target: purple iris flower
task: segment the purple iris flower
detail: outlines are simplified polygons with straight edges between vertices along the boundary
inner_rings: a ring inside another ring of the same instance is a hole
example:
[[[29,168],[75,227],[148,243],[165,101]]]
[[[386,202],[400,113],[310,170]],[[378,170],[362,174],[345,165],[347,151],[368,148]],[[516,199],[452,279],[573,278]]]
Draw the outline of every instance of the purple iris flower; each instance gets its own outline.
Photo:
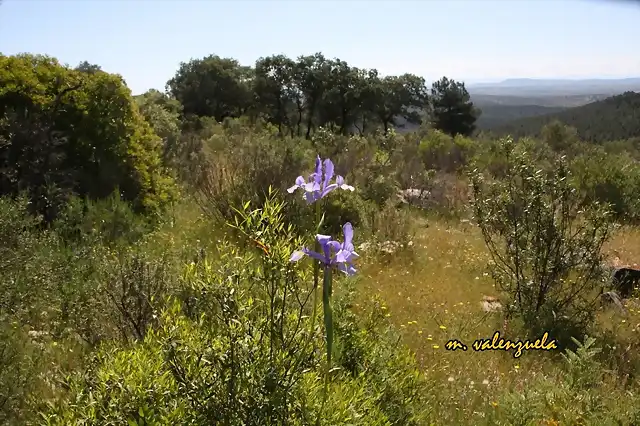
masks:
[[[352,242],[353,234],[353,226],[348,222],[343,226],[344,238],[344,243],[332,240],[330,236],[319,234],[316,237],[321,247],[321,253],[316,252],[305,248],[295,251],[290,258],[290,262],[296,262],[306,255],[318,260],[326,266],[332,266],[336,265],[339,270],[349,275],[355,274],[356,270],[351,262],[360,256],[354,251],[354,247]],[[333,256],[332,251],[336,253]]]
[[[326,159],[323,164],[321,157],[317,155],[315,172],[310,175],[308,181],[305,181],[304,177],[300,176],[296,178],[295,185],[287,189],[288,193],[293,193],[296,189],[300,188],[305,191],[304,197],[308,204],[310,204],[324,197],[330,192],[337,188],[353,191],[353,186],[347,185],[342,176],[337,175],[335,183],[329,184],[334,175],[334,166],[330,159]]]

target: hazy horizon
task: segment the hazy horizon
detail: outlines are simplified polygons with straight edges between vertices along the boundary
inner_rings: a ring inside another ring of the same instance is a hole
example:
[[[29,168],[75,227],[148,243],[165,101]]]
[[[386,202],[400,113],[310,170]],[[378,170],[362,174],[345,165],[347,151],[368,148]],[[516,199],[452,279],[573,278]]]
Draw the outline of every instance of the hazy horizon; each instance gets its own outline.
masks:
[[[293,58],[320,51],[330,58],[338,57],[353,66],[377,69],[384,75],[408,72],[422,76],[430,82],[446,76],[469,84],[494,83],[509,79],[615,79],[640,77],[640,55],[629,55],[640,36],[640,3],[634,2],[582,0],[489,1],[479,0],[428,1],[344,0],[340,1],[210,0],[206,1],[138,0],[4,0],[0,6],[0,53],[9,54],[24,52],[47,54],[73,66],[85,60],[99,65],[106,71],[121,74],[135,94],[154,88],[162,90],[181,62],[214,54],[237,59],[241,64],[252,65],[258,57],[282,53]]]
[[[568,81],[585,81],[589,80],[602,81],[623,80],[630,79],[640,79],[640,73],[639,75],[619,76],[596,76],[570,77],[565,77],[561,76],[557,77],[552,76],[548,77],[541,77],[541,78],[521,76],[522,77],[508,77],[499,79],[485,80],[472,80],[474,79],[465,80],[466,83],[475,84],[496,84],[511,80],[521,80],[544,81],[553,81],[557,80]]]

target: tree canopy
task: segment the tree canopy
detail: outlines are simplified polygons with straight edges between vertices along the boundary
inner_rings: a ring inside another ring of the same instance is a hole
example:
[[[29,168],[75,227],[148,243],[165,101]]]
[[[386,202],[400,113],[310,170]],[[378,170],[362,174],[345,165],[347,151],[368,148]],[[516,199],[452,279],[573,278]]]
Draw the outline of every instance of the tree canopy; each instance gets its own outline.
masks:
[[[431,98],[433,110],[434,127],[444,132],[453,136],[460,134],[464,136],[469,136],[475,131],[475,121],[479,115],[470,99],[470,95],[466,89],[464,83],[455,81],[444,77],[433,84],[431,91]]]
[[[23,54],[15,56],[0,56],[0,184],[0,195],[15,195],[23,191],[28,191],[37,210],[45,214],[46,219],[53,219],[58,209],[70,195],[102,199],[118,189],[122,197],[140,210],[154,210],[170,199],[173,181],[163,173],[161,161],[161,142],[140,114],[122,78],[91,67],[91,72],[86,72],[86,67],[72,69],[47,56]]]
[[[342,134],[367,132],[380,128],[385,131],[403,121],[413,124],[420,124],[429,108],[429,93],[424,78],[409,73],[398,76],[380,76],[377,70],[356,68],[337,58],[328,60],[321,52],[292,59],[280,54],[258,58],[254,68],[242,65],[234,59],[212,55],[202,59],[194,59],[181,65],[177,73],[167,84],[168,92],[184,106],[184,115],[209,116],[221,121],[228,117],[237,117],[241,115],[260,116],[276,126],[282,134],[310,136],[317,127],[329,127]],[[463,85],[447,79],[451,86],[443,86],[435,93],[459,111],[463,112],[472,107]],[[473,125],[476,116],[456,116],[448,120],[463,129]]]
[[[253,78],[253,70],[249,67],[241,66],[235,59],[223,58],[215,55],[211,55],[202,59],[192,60],[186,63],[181,63],[176,75],[167,84],[168,91],[183,105],[185,115],[211,116],[220,121],[227,117],[237,117],[246,112],[251,102],[252,93],[250,89]]]

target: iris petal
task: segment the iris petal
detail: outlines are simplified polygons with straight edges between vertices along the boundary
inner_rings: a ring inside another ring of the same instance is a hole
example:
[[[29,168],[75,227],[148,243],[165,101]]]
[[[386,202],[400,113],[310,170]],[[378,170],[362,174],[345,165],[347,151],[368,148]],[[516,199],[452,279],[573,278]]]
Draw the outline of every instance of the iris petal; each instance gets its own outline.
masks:
[[[322,162],[320,156],[318,155],[316,159],[316,167],[315,172],[313,176],[314,177],[314,181],[319,184],[322,182],[322,171],[323,173],[322,166]]]
[[[290,262],[295,262],[301,259],[305,254],[304,252],[300,250],[297,250],[293,252],[290,258]]]
[[[329,187],[329,183],[333,177],[334,173],[334,166],[331,160],[327,158],[324,162],[324,175],[323,188]]]
[[[346,222],[343,227],[344,239],[344,244],[345,248],[350,247],[354,247],[352,246],[353,232],[353,228],[350,222]]]

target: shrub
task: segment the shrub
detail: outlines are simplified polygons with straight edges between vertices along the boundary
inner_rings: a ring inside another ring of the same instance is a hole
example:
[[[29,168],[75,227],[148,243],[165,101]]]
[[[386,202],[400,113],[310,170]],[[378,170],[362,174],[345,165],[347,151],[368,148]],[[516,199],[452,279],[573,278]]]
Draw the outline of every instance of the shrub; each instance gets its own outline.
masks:
[[[161,309],[164,298],[171,294],[170,290],[176,289],[170,273],[170,262],[167,251],[157,256],[146,252],[144,248],[134,247],[118,255],[108,266],[99,286],[98,298],[108,303],[105,309],[109,314],[110,322],[121,337],[126,341],[132,339],[140,340],[144,338],[148,330],[154,323]]]
[[[640,219],[640,164],[635,160],[630,159],[627,154],[606,154],[602,149],[590,148],[574,158],[571,164],[575,184],[579,189],[584,198],[585,206],[594,202],[608,203],[611,207],[614,218],[620,221],[635,222]]]
[[[179,392],[177,384],[164,362],[162,341],[153,332],[148,334],[144,345],[138,345],[130,349],[125,349],[107,345],[94,355],[91,363],[85,375],[76,374],[66,380],[67,393],[71,398],[49,401],[43,409],[41,425],[94,424],[133,424],[137,425],[150,424],[189,424],[188,403],[184,395]]]
[[[72,197],[53,225],[55,232],[66,242],[70,244],[103,244],[111,246],[131,244],[139,240],[146,234],[152,230],[153,223],[140,215],[136,215],[128,203],[121,199],[119,192],[115,191],[110,197],[95,201],[88,199],[84,201],[77,197]]]
[[[372,224],[373,238],[372,242],[367,243],[371,250],[367,249],[368,255],[377,254],[395,254],[398,252],[410,253],[415,233],[414,219],[411,214],[407,209],[398,208],[390,202],[381,210],[376,212],[373,216]]]
[[[516,314],[530,330],[537,334],[548,330],[569,333],[586,326],[592,320],[602,280],[602,247],[610,233],[607,210],[598,205],[588,206],[581,211],[580,198],[571,183],[571,175],[564,160],[556,162],[555,172],[549,173],[539,170],[526,152],[515,152],[512,141],[507,139],[501,143],[508,166],[503,180],[484,180],[479,170],[472,173],[475,219],[479,225],[492,258],[492,275],[501,290],[506,292],[509,299],[506,307],[508,315]]]
[[[335,307],[337,320],[336,335],[336,360],[345,373],[354,378],[363,378],[366,393],[377,402],[378,406],[387,417],[392,425],[418,426],[423,424],[430,413],[425,379],[417,367],[413,354],[401,345],[397,334],[387,321],[380,301],[374,298],[369,299],[358,315],[350,309],[355,298],[354,286],[346,282]]]
[[[451,137],[437,130],[432,130],[427,138],[420,141],[419,150],[425,169],[431,169],[438,170],[449,173],[454,173],[463,169],[474,153],[474,142],[471,140],[462,136]]]
[[[186,266],[182,290],[159,317],[158,325],[127,348],[103,346],[88,370],[73,375],[67,382],[67,392],[42,411],[43,424],[108,423],[147,424],[281,424],[308,425],[319,417],[321,425],[418,425],[425,410],[418,392],[422,382],[413,357],[396,346],[398,340],[393,336],[385,337],[387,344],[380,344],[381,334],[388,335],[381,325],[381,311],[371,315],[367,324],[359,324],[343,302],[337,299],[337,338],[344,346],[329,348],[350,370],[332,372],[332,381],[320,380],[329,371],[321,371],[323,339],[311,300],[315,303],[315,288],[306,285],[308,274],[291,264],[292,252],[303,245],[292,225],[285,225],[285,207],[271,190],[264,204],[253,210],[247,202],[237,209],[233,225],[239,245],[219,243],[217,260],[202,259]],[[124,307],[120,314],[136,312],[135,305]],[[163,281],[152,279],[133,279],[132,283]],[[334,279],[337,288],[345,281]],[[360,346],[361,350],[355,352],[348,349]],[[122,286],[108,286],[114,291]],[[146,294],[142,289],[133,293]]]
[[[34,389],[37,376],[38,361],[34,349],[30,343],[23,329],[18,326],[17,322],[11,320],[0,310],[0,423],[11,426],[24,424],[29,417],[29,397]]]
[[[42,214],[47,223],[56,218],[59,211],[73,194],[94,199],[106,197],[119,187],[124,199],[133,203],[135,211],[157,214],[162,210],[175,194],[172,178],[165,174],[161,161],[161,142],[142,117],[121,77],[103,72],[86,73],[60,65],[55,59],[44,56],[23,54],[14,56],[0,56],[0,110],[4,111],[0,119],[0,144],[3,158],[2,195],[15,195],[22,190],[28,190],[33,209]]]
[[[258,133],[250,133],[243,126],[240,130],[227,129],[224,139],[215,137],[209,141],[210,148],[208,161],[198,188],[198,196],[199,204],[210,217],[228,221],[233,220],[235,213],[234,209],[249,201],[254,205],[262,205],[267,196],[269,185],[283,192],[306,168],[307,149],[302,141],[289,139],[283,140],[265,131]],[[298,225],[304,225],[304,217],[300,217],[301,204],[289,203],[287,217]]]
[[[370,218],[372,214],[376,209],[375,205],[367,202],[360,197],[358,192],[350,193],[346,193],[341,191],[328,199],[324,205],[325,218],[324,227],[328,235],[339,235],[342,231],[342,227],[344,223],[349,222],[363,233],[371,230],[371,222]]]
[[[638,419],[637,399],[628,391],[621,391],[615,388],[615,383],[605,372],[603,376],[601,367],[595,358],[600,349],[594,347],[595,339],[587,338],[584,343],[574,340],[577,350],[573,352],[568,350],[563,356],[564,360],[561,371],[555,376],[540,375],[519,388],[503,392],[496,404],[496,409],[487,420],[495,424],[545,424],[550,425],[573,424],[623,424],[627,425],[635,424]]]

